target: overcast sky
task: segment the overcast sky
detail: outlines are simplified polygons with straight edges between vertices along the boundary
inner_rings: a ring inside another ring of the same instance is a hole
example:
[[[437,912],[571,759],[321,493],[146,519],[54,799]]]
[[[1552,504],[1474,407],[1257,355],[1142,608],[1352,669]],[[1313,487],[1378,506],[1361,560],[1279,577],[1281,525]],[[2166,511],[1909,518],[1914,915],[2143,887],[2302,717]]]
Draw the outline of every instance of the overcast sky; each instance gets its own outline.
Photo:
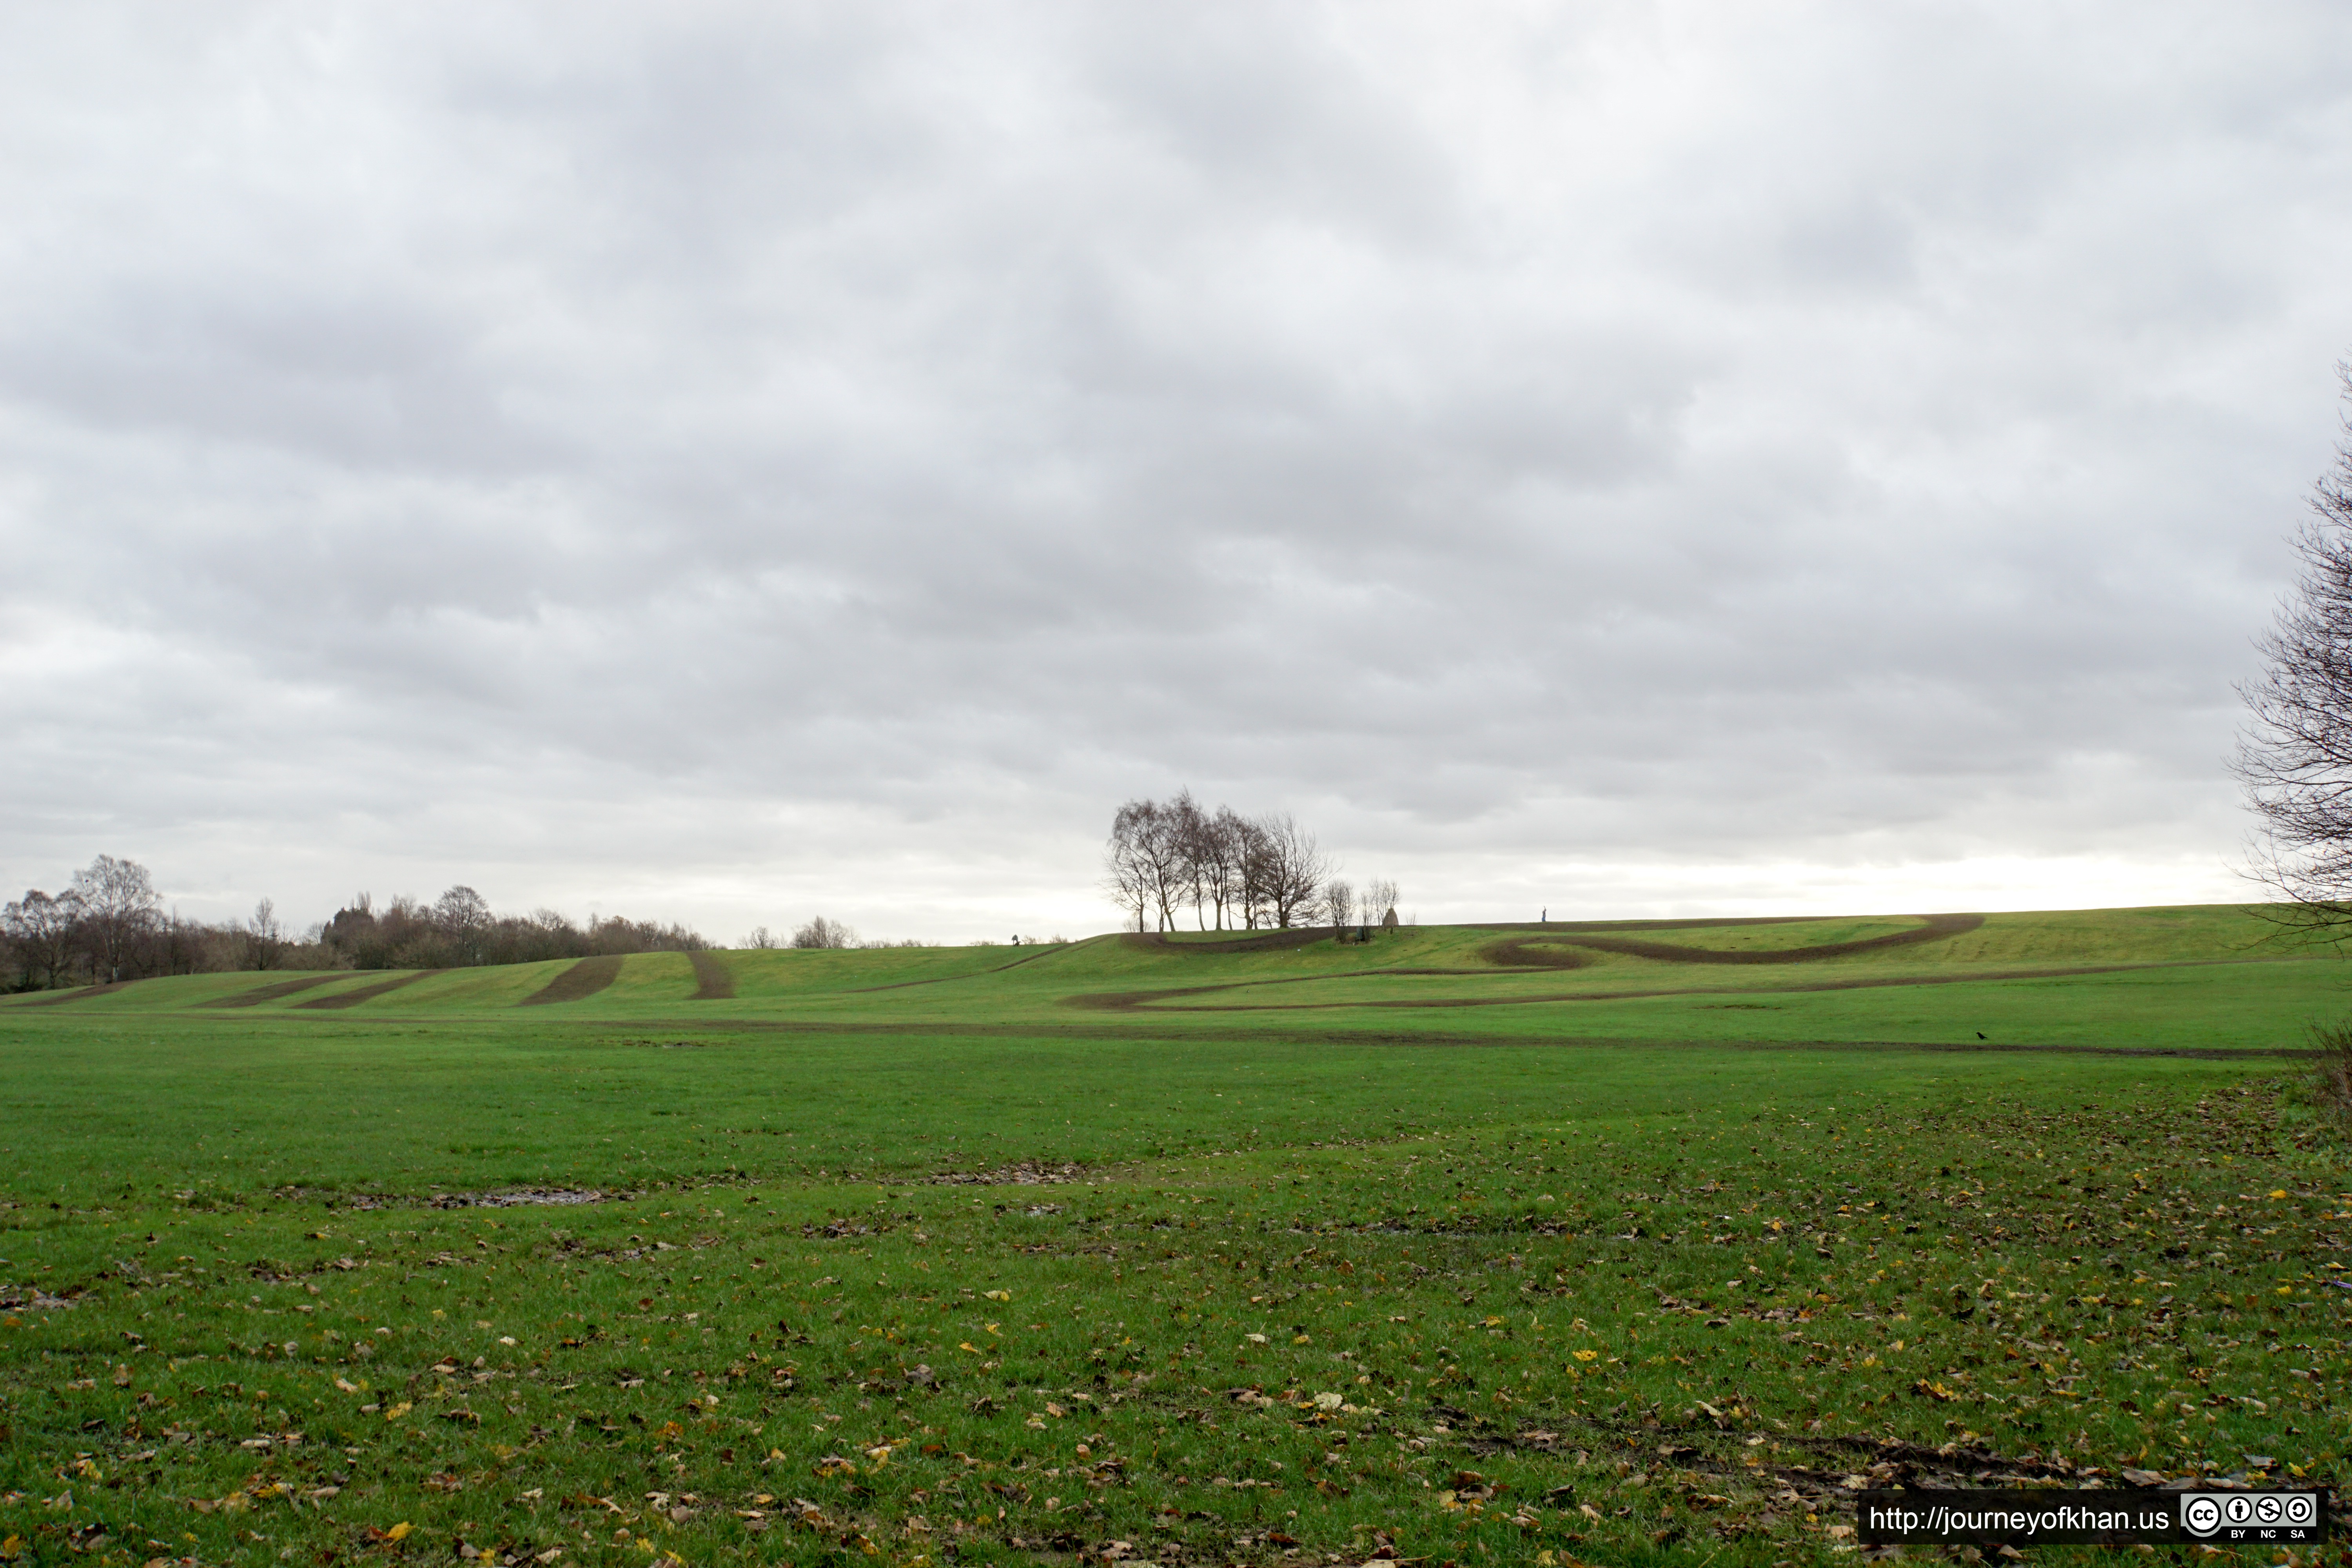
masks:
[[[688,920],[719,941],[826,913],[877,935],[959,938],[1108,930],[1098,846],[1121,799],[1172,792],[1297,815],[1357,877],[1395,876],[1420,919],[2058,907],[2235,899],[2246,822],[2221,766],[2307,489],[2337,438],[2336,363],[2352,342],[2352,12],[2339,4],[1726,5],[240,4],[10,7],[0,46],[0,888],[54,887],[101,850],[142,860],[184,912],[224,917],[266,895],[306,923],[361,889]]]

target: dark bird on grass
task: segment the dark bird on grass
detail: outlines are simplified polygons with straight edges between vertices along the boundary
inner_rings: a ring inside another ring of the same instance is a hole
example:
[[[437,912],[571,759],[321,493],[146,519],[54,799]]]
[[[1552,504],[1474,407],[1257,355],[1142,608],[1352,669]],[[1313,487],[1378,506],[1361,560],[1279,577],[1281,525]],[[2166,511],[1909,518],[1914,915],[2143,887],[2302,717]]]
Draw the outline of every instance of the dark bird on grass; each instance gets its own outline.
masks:
[[[1984,1040],[1988,1037],[1981,1032],[1977,1032],[1977,1037],[1980,1040]]]

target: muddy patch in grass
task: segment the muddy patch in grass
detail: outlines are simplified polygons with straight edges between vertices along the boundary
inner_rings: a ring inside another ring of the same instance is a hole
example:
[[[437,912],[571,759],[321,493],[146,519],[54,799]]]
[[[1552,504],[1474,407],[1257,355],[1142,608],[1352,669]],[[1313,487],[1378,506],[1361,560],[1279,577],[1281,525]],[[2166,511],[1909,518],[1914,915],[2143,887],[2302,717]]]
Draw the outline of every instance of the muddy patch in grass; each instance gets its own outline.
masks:
[[[428,1201],[431,1207],[443,1208],[531,1206],[600,1204],[629,1195],[595,1189],[568,1188],[522,1188],[494,1192],[458,1194],[435,1193]]]
[[[423,1197],[364,1194],[350,1198],[340,1206],[359,1210],[379,1210],[413,1206],[446,1209],[576,1205],[625,1201],[636,1195],[633,1193],[586,1188],[530,1187],[467,1193],[436,1192]]]
[[[987,1171],[940,1173],[927,1179],[933,1184],[957,1185],[1042,1184],[1058,1184],[1082,1180],[1085,1174],[1083,1168],[1075,1164],[1054,1165],[1024,1162]]]

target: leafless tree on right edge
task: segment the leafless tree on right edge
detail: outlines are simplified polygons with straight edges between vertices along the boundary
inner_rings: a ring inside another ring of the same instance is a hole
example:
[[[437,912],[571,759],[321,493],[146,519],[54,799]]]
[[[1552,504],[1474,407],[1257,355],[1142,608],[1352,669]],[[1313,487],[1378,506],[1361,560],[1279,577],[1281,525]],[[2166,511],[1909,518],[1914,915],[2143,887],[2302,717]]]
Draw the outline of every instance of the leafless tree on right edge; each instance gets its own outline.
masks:
[[[2352,931],[2352,418],[2347,418],[2333,468],[2316,484],[2309,503],[2315,515],[2296,539],[2303,572],[2268,632],[2256,642],[2268,665],[2263,676],[2239,689],[2252,713],[2231,762],[2260,824],[2250,875],[2285,900],[2279,919],[2338,939]],[[2338,365],[2347,404],[2352,404],[2352,365]]]

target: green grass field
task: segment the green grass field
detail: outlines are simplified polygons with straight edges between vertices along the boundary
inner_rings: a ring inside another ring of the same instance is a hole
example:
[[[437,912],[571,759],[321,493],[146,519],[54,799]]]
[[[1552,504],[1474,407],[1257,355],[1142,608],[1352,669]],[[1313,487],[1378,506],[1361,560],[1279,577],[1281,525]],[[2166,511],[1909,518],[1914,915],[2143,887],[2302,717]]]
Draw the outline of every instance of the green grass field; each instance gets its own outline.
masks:
[[[2352,968],[2231,908],[1955,918],[1404,930],[1367,943],[1107,937],[1060,947],[738,952],[415,973],[210,974],[0,1000],[0,1560],[29,1563],[1072,1563],[1827,1562],[1851,1550],[1852,1490],[1866,1482],[2081,1484],[2139,1473],[2346,1480],[2346,1146],[2298,1096],[2308,1023],[2352,1011]]]

